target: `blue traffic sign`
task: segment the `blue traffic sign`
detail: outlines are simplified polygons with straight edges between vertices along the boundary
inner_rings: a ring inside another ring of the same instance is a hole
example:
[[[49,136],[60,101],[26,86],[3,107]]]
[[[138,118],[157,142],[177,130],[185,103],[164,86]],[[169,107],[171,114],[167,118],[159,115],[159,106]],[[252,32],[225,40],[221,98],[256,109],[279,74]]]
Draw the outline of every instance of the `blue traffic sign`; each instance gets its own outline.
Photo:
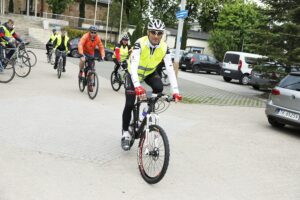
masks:
[[[188,15],[188,10],[181,10],[177,12],[176,13],[176,18],[179,19],[183,19],[187,17]]]

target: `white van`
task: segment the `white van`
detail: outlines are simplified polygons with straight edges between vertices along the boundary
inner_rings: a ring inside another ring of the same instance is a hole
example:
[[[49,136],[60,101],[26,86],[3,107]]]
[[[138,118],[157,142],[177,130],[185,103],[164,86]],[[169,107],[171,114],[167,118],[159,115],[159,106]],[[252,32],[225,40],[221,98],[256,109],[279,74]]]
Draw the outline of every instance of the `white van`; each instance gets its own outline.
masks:
[[[239,80],[240,85],[241,84],[246,85],[249,83],[249,76],[251,73],[253,65],[257,63],[257,60],[263,58],[263,56],[261,55],[242,52],[231,51],[227,51],[224,56],[222,68],[221,73],[223,77],[224,81],[229,82],[233,79]]]

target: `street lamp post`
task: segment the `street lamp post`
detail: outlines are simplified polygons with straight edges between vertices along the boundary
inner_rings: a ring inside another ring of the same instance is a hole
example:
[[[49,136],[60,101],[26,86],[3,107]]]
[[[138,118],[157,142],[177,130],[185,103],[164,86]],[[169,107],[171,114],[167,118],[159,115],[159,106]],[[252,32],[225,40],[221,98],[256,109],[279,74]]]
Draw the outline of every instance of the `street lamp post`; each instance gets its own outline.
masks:
[[[27,16],[29,16],[29,8],[30,4],[29,0],[27,0]]]
[[[174,65],[176,76],[177,77],[178,77],[179,61],[179,57],[181,44],[182,34],[184,20],[185,19],[181,18],[180,17],[178,25],[177,38],[175,54]],[[181,0],[180,9],[181,11],[185,10],[186,2],[186,0]]]
[[[94,20],[94,26],[96,23],[96,18],[97,8],[98,0],[95,0],[95,7]]]
[[[109,0],[108,5],[107,17],[106,26],[106,30],[105,43],[105,48],[107,44],[107,40],[108,26],[109,14],[110,8],[110,4],[111,0]]]
[[[122,23],[123,7],[124,1],[124,0],[122,0],[121,11],[120,21],[119,34],[119,42],[121,38],[121,29],[122,25],[121,27]]]

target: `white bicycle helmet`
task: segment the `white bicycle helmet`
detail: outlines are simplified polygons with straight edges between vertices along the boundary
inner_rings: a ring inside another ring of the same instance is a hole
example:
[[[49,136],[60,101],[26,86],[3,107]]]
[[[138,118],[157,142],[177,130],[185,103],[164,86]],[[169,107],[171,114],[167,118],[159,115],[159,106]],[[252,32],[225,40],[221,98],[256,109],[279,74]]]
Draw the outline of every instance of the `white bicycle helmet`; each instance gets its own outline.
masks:
[[[159,19],[153,19],[149,21],[148,26],[148,30],[153,30],[164,31],[165,29],[165,24]]]
[[[121,39],[122,40],[129,40],[129,36],[126,34],[124,34]]]

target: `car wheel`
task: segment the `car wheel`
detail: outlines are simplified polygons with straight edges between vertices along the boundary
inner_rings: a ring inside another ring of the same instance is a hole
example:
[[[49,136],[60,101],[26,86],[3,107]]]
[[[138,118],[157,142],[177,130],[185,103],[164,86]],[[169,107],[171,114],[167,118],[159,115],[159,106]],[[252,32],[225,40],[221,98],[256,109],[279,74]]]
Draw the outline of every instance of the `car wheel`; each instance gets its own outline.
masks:
[[[281,128],[285,126],[285,124],[281,123],[280,123],[271,117],[268,117],[268,121],[272,126],[277,128]]]
[[[182,71],[186,71],[186,68],[181,68]]]
[[[255,90],[259,90],[260,89],[259,85],[252,85],[252,86]]]
[[[80,58],[79,57],[78,49],[73,49],[71,52],[71,56],[76,58]]]
[[[195,73],[199,73],[200,69],[201,68],[197,65],[194,65],[192,68],[192,72]]]
[[[239,83],[243,85],[247,85],[249,82],[249,75],[247,74],[243,74],[241,78],[239,79]]]
[[[228,77],[223,76],[224,81],[229,82],[233,79]]]
[[[114,54],[108,53],[106,55],[106,60],[108,61],[112,61],[113,60],[112,55]]]

